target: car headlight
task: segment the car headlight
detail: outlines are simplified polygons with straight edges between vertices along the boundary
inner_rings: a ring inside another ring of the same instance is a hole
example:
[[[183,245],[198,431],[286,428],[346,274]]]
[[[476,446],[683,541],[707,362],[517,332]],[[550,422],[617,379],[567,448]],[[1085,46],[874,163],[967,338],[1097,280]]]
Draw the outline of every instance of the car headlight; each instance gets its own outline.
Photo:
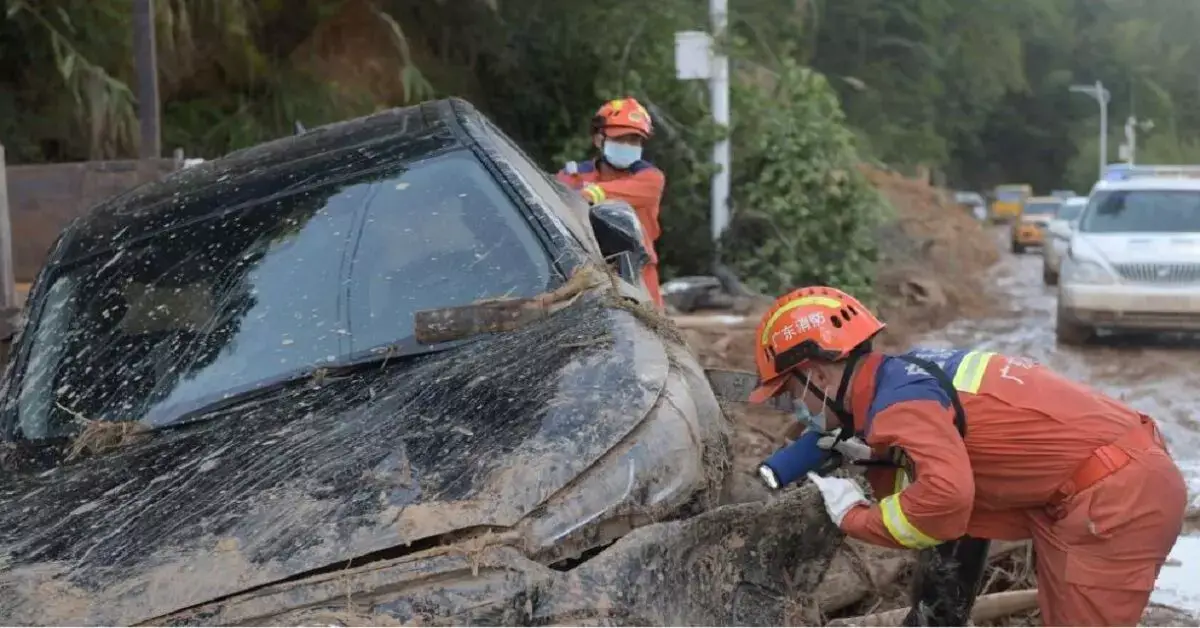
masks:
[[[1108,284],[1115,283],[1115,277],[1099,263],[1093,261],[1076,259],[1068,257],[1064,262],[1061,274],[1062,282],[1067,283],[1092,284]]]

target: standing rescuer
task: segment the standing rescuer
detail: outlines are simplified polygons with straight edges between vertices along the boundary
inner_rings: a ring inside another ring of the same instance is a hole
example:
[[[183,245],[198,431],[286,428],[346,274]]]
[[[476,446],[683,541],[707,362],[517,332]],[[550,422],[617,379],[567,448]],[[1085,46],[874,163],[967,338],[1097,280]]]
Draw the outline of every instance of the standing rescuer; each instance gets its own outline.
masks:
[[[633,98],[608,101],[598,110],[591,123],[592,142],[599,155],[588,161],[568,163],[557,175],[558,180],[578,191],[588,203],[593,205],[609,199],[617,199],[629,203],[638,214],[646,239],[645,243],[650,259],[643,269],[644,282],[654,302],[660,309],[664,307],[659,285],[655,244],[661,232],[658,219],[665,182],[663,172],[642,158],[643,144],[652,136],[652,120],[645,108]]]
[[[862,439],[878,461],[905,461],[897,466],[868,466],[867,478],[879,502],[870,503],[854,480],[809,474],[822,493],[829,515],[849,537],[883,546],[922,549],[965,538],[1013,540],[1032,538],[1036,552],[1039,604],[1045,625],[1138,625],[1159,571],[1181,531],[1187,498],[1185,483],[1152,419],[1086,386],[1068,380],[1030,360],[984,351],[918,350],[899,356],[872,351],[871,341],[885,326],[855,298],[835,288],[808,286],[781,297],[762,318],[755,340],[760,385],[750,397],[756,403],[786,393],[811,413],[813,422],[838,436],[827,441]]]

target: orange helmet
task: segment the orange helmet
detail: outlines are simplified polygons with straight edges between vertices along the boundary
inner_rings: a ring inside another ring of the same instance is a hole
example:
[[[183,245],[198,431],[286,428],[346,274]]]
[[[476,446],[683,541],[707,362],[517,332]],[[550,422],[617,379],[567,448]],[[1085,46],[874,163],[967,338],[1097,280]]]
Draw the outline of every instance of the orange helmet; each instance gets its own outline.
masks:
[[[754,403],[760,403],[777,395],[787,381],[790,373],[804,366],[812,360],[837,361],[845,359],[859,346],[869,341],[885,327],[860,301],[838,289],[821,286],[812,286],[796,290],[778,299],[764,315],[757,329],[755,341],[755,355],[760,384],[748,399]]]
[[[600,107],[593,119],[592,125],[593,133],[601,133],[608,137],[619,137],[629,135],[638,135],[644,138],[649,138],[652,133],[652,120],[646,109],[636,100],[632,98],[611,100]]]

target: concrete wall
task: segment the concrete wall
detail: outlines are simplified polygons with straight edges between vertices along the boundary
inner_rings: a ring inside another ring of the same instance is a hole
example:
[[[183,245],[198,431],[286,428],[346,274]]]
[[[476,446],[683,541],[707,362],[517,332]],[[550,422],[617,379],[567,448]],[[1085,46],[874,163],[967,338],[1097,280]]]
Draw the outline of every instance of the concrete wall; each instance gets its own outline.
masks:
[[[142,161],[132,160],[8,166],[6,170],[9,208],[13,233],[13,251],[16,282],[31,282],[43,264],[49,249],[63,227],[101,201],[146,182],[158,179],[174,171],[182,164],[173,158]]]

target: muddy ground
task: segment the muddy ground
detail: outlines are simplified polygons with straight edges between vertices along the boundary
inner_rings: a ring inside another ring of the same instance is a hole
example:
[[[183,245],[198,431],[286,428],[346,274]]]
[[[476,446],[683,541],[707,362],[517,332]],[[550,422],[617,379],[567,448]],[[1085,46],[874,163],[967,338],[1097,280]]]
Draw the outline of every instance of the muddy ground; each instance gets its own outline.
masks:
[[[1058,347],[1053,334],[1055,291],[1041,283],[1041,257],[1038,250],[1016,257],[1003,248],[1008,234],[1005,227],[983,227],[943,203],[935,190],[925,184],[878,172],[867,173],[899,210],[900,224],[892,228],[883,250],[887,260],[878,282],[884,298],[877,306],[891,328],[884,340],[885,348],[896,349],[912,345],[979,347],[1010,354],[1030,356],[1071,377],[1085,381],[1159,419],[1174,454],[1188,473],[1200,473],[1200,398],[1195,393],[1194,365],[1200,363],[1200,340],[1146,336],[1103,341],[1086,348]],[[850,542],[827,576],[828,584],[818,597],[825,602],[824,615],[831,619],[874,613],[904,606],[912,554],[877,549]],[[717,315],[679,317],[689,341],[706,365],[753,370],[752,334],[758,318]],[[729,407],[737,426],[735,445],[739,474],[738,499],[759,499],[767,496],[751,473],[759,462],[782,443],[779,435],[791,419],[766,409]],[[992,548],[996,557],[985,579],[985,593],[1036,588],[1028,544],[1005,544]],[[1148,610],[1144,625],[1196,625],[1197,619],[1161,604]],[[995,625],[1040,625],[1036,610],[1025,610],[984,623]],[[1172,560],[1164,570],[1197,568]],[[1165,598],[1173,604],[1178,596]]]

